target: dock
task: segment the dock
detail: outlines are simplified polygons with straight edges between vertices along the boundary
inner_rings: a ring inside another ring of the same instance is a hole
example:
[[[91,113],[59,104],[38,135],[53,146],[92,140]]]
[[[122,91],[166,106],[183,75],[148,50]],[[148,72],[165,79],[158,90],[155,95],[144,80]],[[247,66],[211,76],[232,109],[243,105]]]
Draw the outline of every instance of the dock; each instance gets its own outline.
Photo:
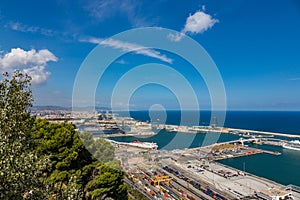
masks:
[[[226,156],[221,156],[213,158],[213,160],[217,161],[219,160],[223,160],[231,158],[235,158],[247,156],[259,154],[265,153],[267,154],[274,155],[278,156],[282,154],[280,152],[276,152],[265,150],[256,149],[254,150],[243,153],[232,155],[231,153],[229,157],[228,155]]]
[[[300,135],[291,134],[281,133],[272,132],[260,131],[252,130],[240,129],[232,128],[228,128],[228,131],[235,131],[245,133],[249,133],[249,132],[257,134],[260,134],[271,135],[284,137],[293,138],[300,138]]]
[[[106,138],[123,137],[148,137],[156,135],[158,133],[152,132],[148,132],[146,133],[119,133],[103,134],[93,134],[93,135],[95,139],[100,138]]]
[[[284,142],[282,141],[277,141],[279,142],[273,141],[262,141],[261,144],[266,145],[275,146],[282,147],[282,146]]]

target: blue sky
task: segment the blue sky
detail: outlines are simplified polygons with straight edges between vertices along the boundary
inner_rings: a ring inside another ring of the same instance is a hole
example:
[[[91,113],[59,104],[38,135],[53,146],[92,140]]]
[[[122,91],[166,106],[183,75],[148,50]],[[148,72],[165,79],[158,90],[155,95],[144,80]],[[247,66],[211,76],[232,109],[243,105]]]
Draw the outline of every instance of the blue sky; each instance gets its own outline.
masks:
[[[237,110],[300,110],[300,3],[296,0],[272,0],[260,1],[256,0],[248,1],[236,0],[220,1],[216,0],[198,1],[190,0],[184,1],[176,0],[148,1],[128,0],[120,1],[88,0],[26,1],[2,0],[0,4],[0,68],[1,72],[20,69],[31,75],[33,79],[33,89],[36,105],[52,105],[71,106],[73,86],[76,75],[83,61],[93,49],[106,39],[114,35],[133,28],[150,27],[159,27],[171,29],[185,34],[201,44],[211,57],[218,68],[224,82],[227,99],[227,108]],[[149,63],[158,63],[174,68],[187,78],[195,91],[201,108],[210,109],[210,98],[208,90],[200,76],[196,75],[187,62],[171,53],[157,50],[150,50],[142,53],[130,52],[129,44],[125,43],[127,49],[124,50],[124,44],[108,43],[107,46],[125,51],[124,55],[113,63],[104,76],[102,82],[97,89],[96,100],[97,105],[104,106],[109,106],[111,98],[111,90],[121,76],[137,65]],[[155,104],[161,104],[168,109],[175,109],[179,107],[178,99],[168,88],[153,84],[148,84],[135,91],[130,100],[130,106],[134,109],[146,109]],[[145,73],[135,77],[137,79],[144,77],[149,78],[151,74]],[[174,35],[173,40],[181,40],[180,35]],[[126,102],[119,102],[119,107],[126,106]],[[175,78],[174,86],[180,87]]]

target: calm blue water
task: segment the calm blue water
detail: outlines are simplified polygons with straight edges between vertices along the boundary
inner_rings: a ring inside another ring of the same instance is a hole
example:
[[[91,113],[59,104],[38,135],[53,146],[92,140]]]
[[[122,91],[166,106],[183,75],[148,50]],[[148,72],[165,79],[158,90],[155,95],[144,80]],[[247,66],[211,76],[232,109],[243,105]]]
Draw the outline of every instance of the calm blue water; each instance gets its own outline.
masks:
[[[281,152],[283,155],[278,156],[263,154],[248,156],[220,161],[221,163],[243,170],[243,166],[245,162],[245,170],[250,173],[270,179],[285,185],[292,184],[300,186],[300,151],[294,151],[271,146],[262,146],[260,145],[256,148],[261,148]],[[300,112],[270,111],[227,111],[224,127],[239,128],[265,131],[298,134],[300,134]],[[209,143],[216,141],[215,140],[219,137],[214,134],[198,134],[170,133],[163,131],[154,136],[147,138],[121,137],[112,139],[119,141],[130,142],[136,140],[152,142],[156,142],[160,149],[171,149],[193,147],[197,147],[202,145],[204,140]],[[162,115],[158,112],[150,115],[147,111],[131,111],[130,115],[137,120],[144,121],[151,121],[150,116],[155,119]],[[181,122],[182,125],[210,125],[211,112],[207,111],[201,111],[200,114],[201,118],[199,124],[191,124],[188,118]],[[172,124],[176,125],[180,124],[180,111],[167,111],[166,124]],[[221,134],[217,142],[219,142],[238,139],[238,136],[232,135]],[[185,111],[192,117],[195,111]]]
[[[287,133],[300,134],[300,111],[226,111],[226,117],[224,127],[239,128],[255,130]],[[211,111],[200,111],[200,116],[200,120],[199,124],[190,124],[188,118],[181,123],[184,125],[210,125]],[[180,119],[181,111],[167,111],[167,117],[166,124],[172,124],[177,125],[180,123]],[[137,120],[144,121],[151,121],[150,119],[148,111],[131,111],[130,115]],[[195,112],[199,112],[199,111],[184,111],[190,116],[194,116]],[[157,112],[158,119],[161,114],[158,110]],[[119,113],[122,115],[122,112]]]
[[[163,130],[157,134],[157,135],[145,138],[141,137],[119,137],[109,138],[111,139],[122,142],[132,142],[136,140],[138,140],[142,142],[154,142],[158,144],[158,149],[164,149],[169,150],[178,149],[191,148],[198,147],[204,145],[203,142],[205,139],[205,145],[212,144],[217,142],[222,142],[239,139],[239,137],[235,135],[227,134],[218,134],[214,133],[208,134],[201,134],[181,133],[167,132]]]

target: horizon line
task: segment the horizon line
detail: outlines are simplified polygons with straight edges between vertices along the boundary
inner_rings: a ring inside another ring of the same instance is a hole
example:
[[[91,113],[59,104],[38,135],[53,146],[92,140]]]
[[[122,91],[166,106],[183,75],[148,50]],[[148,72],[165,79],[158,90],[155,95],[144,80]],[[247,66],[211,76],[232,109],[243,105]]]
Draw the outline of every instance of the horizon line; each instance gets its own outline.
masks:
[[[156,110],[155,109],[151,111],[223,111],[221,112],[226,111],[265,111],[265,112],[269,111],[273,111],[292,112],[296,112],[300,111],[300,109],[285,109],[287,110],[281,109],[229,109],[223,110],[215,109],[217,110],[207,109],[198,109],[200,110],[192,109],[174,109]],[[68,106],[52,105],[33,105],[32,108],[39,107],[59,107],[63,109],[70,109],[74,108],[72,106]],[[91,108],[102,107],[103,110],[111,110],[111,108],[103,106],[84,106],[80,107],[74,107],[76,109],[77,108],[81,109],[86,108]],[[149,111],[149,109],[142,108],[140,109],[129,109],[130,112],[131,111]],[[118,109],[113,111],[121,112],[124,111],[128,111],[129,110],[124,109]]]

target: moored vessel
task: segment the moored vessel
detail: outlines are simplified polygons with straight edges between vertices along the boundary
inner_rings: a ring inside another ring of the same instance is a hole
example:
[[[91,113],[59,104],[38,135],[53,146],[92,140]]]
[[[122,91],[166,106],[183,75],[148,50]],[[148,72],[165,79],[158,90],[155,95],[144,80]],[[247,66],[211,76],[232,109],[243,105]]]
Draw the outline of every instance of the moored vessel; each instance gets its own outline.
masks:
[[[283,148],[294,150],[300,151],[300,141],[298,140],[292,140],[294,141],[287,142],[282,145]]]

